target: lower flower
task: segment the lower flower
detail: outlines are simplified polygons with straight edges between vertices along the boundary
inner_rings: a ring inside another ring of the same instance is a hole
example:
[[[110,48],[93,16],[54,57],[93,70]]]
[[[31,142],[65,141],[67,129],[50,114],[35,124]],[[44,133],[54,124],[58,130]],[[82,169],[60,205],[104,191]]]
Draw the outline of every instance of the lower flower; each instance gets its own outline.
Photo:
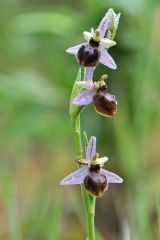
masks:
[[[101,197],[103,194],[108,188],[108,184],[113,183],[122,183],[123,181],[124,180],[114,173],[108,171],[102,168],[104,164],[104,163],[108,161],[108,158],[106,157],[99,158],[99,156],[96,152],[96,138],[92,136],[89,141],[86,151],[86,159],[83,159],[79,161],[78,160],[79,164],[85,165],[83,167],[72,173],[63,179],[60,184],[63,185],[67,185],[84,184],[85,187],[88,192],[92,195],[96,197]]]

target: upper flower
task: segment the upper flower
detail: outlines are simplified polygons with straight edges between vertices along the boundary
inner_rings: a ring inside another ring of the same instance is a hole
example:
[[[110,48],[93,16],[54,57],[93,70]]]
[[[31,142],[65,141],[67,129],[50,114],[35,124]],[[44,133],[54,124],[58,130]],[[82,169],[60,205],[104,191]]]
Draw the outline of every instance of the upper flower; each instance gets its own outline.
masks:
[[[111,15],[107,13],[110,11],[108,11],[100,23],[96,31],[94,31],[92,27],[91,32],[86,32],[88,31],[83,32],[84,37],[87,42],[88,43],[83,43],[67,49],[66,52],[75,55],[77,60],[80,65],[87,67],[94,67],[99,63],[101,63],[106,66],[113,69],[116,69],[117,67],[114,61],[105,48],[109,48],[115,45],[116,43],[117,42],[113,41],[108,38],[104,38],[107,29],[111,24]]]
[[[117,175],[102,168],[104,164],[104,163],[108,161],[108,158],[106,157],[99,158],[99,154],[96,153],[96,137],[92,136],[89,141],[86,151],[86,159],[79,160],[78,163],[84,165],[83,167],[67,176],[62,180],[60,184],[63,185],[84,184],[85,187],[88,192],[96,197],[101,197],[103,194],[108,188],[108,184],[113,183],[122,183],[123,181],[124,180]]]

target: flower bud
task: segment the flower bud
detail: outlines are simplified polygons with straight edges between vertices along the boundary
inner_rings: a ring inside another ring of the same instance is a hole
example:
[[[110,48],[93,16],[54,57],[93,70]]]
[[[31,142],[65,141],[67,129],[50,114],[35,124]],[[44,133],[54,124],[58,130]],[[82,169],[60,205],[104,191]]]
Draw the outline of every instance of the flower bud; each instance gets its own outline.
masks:
[[[110,8],[106,14],[106,17],[109,21],[107,36],[107,38],[112,39],[115,37],[116,31],[118,27],[120,16],[121,14],[120,13],[116,14],[113,9]]]
[[[98,89],[96,94],[94,95],[93,100],[93,104],[96,111],[100,114],[107,117],[112,117],[116,114],[117,110],[117,102],[114,95],[107,93],[106,86],[102,86],[102,87]]]

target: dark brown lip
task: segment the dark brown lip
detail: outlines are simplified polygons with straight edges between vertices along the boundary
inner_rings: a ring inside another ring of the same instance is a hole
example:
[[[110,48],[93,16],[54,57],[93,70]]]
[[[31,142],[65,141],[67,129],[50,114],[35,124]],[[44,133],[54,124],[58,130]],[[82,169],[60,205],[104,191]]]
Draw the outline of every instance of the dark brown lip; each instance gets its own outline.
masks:
[[[87,67],[93,67],[97,65],[99,61],[101,53],[98,49],[97,47],[94,47],[88,43],[83,45],[82,45],[78,51],[77,56],[77,60],[80,65]]]
[[[106,190],[107,190],[108,186],[107,179],[105,175],[103,174],[99,174],[101,173],[93,171],[91,172],[85,177],[84,181],[84,185],[87,191],[92,195],[96,197],[101,197]]]
[[[107,89],[106,86],[102,86],[104,87],[99,88],[93,98],[93,104],[96,111],[100,114],[107,117],[112,117],[116,115],[117,111],[117,102],[114,95],[107,93]]]

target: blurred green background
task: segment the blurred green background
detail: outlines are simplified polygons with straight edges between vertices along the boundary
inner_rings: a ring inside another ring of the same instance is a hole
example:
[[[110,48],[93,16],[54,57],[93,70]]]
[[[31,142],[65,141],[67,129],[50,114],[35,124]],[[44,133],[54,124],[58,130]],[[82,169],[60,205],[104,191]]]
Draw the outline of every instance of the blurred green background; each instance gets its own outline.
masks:
[[[78,240],[85,239],[85,221],[79,186],[62,187],[58,185],[62,178],[76,169],[74,141],[68,113],[70,93],[78,71],[78,66],[74,57],[65,53],[66,48],[84,42],[82,32],[96,26],[110,6],[117,12],[122,13],[116,37],[117,46],[109,50],[119,68],[115,71],[110,70],[103,66],[99,66],[94,75],[95,81],[104,73],[109,75],[108,86],[109,92],[115,95],[118,101],[118,115],[113,119],[108,119],[96,114],[91,105],[82,114],[82,129],[87,130],[88,136],[95,135],[97,139],[99,152],[109,157],[109,161],[106,165],[107,169],[115,172],[124,178],[124,185],[112,185],[102,198],[97,201],[96,212],[97,240],[160,240],[160,113],[159,109],[160,83],[160,6],[159,1],[153,0],[84,0],[80,1],[66,0],[0,0],[0,144],[0,240]]]

